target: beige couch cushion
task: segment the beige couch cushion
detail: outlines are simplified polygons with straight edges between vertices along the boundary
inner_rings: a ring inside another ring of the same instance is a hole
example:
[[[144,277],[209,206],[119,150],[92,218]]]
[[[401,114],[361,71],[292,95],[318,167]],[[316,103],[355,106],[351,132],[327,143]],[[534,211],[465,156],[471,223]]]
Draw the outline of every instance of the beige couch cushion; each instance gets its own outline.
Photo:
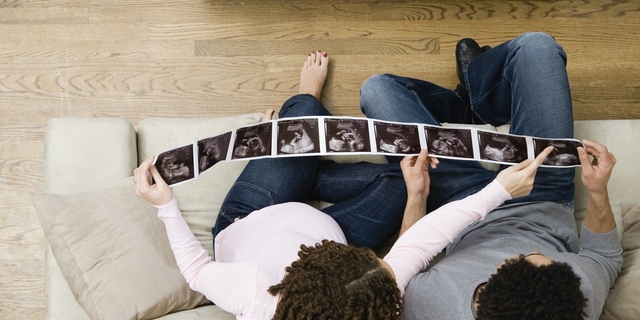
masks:
[[[115,118],[54,118],[47,122],[44,139],[45,153],[44,172],[45,192],[64,193],[83,192],[97,190],[121,184],[123,179],[132,175],[132,170],[137,166],[135,130],[131,123],[127,120]]]
[[[136,149],[136,134],[133,126],[128,120],[116,118],[53,118],[48,121],[45,129],[44,142],[44,192],[66,193],[94,191],[122,184],[122,180],[129,176],[137,164]],[[85,320],[90,318],[76,301],[54,257],[49,245],[45,248],[46,292],[46,319],[58,319]]]
[[[32,193],[32,199],[44,230],[46,238],[52,249],[63,275],[79,303],[92,319],[146,319],[158,317],[171,312],[192,308],[208,302],[202,295],[191,290],[180,273],[170,248],[163,223],[156,216],[157,210],[145,201],[135,195],[134,187],[131,185],[87,193],[65,194]]]
[[[604,320],[613,319],[640,319],[640,305],[636,302],[640,295],[640,205],[622,204],[621,208],[624,231],[622,242],[624,260],[621,273],[610,291],[604,306],[603,312],[600,319]]]
[[[139,148],[136,144],[136,134],[130,122],[122,119],[106,118],[90,119],[78,118],[61,118],[49,120],[45,132],[45,191],[60,193],[78,192],[84,190],[99,190],[105,187],[121,185],[132,173],[133,168],[137,166],[137,151],[139,150],[146,156],[144,147]],[[262,114],[250,114],[233,117],[213,119],[148,119],[140,123],[142,133],[139,138],[143,146],[157,146],[154,154],[176,146],[175,141],[182,143],[257,122]],[[52,244],[46,249],[47,279],[47,319],[84,320],[90,317],[73,297],[84,294],[76,287],[70,288],[64,276],[69,274],[68,265],[64,262],[58,264],[53,256],[50,246],[59,247]],[[188,194],[185,203],[195,202],[191,208],[200,208],[207,211],[202,214],[187,214],[195,233],[205,237],[202,243],[211,248],[211,237],[209,229],[217,211],[208,210],[209,206],[199,205],[197,200],[190,200]],[[233,319],[233,316],[212,305],[205,306],[164,316],[169,319]],[[228,183],[227,187],[215,183],[207,189],[214,190],[220,188],[222,198],[236,177],[222,179]],[[236,170],[222,170],[222,174],[238,175],[245,162],[236,162],[230,166]],[[214,195],[202,193],[195,197],[209,197],[202,202],[209,204],[223,201]],[[184,285],[184,280],[180,274],[176,278]],[[101,291],[93,296],[105,296]],[[117,304],[109,298],[110,303]]]

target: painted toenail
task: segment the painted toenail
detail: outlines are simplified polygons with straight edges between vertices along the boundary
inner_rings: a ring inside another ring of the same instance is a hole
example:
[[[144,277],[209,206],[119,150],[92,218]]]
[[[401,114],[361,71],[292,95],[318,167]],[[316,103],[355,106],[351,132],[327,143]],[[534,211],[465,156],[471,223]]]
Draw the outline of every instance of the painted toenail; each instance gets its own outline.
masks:
[[[323,54],[323,57],[327,57],[328,55],[325,51]]]

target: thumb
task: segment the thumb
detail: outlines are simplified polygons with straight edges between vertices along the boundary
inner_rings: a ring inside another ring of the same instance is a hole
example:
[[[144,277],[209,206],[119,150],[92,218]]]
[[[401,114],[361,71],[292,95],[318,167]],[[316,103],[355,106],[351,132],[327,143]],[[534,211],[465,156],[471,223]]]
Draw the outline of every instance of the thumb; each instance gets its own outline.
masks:
[[[166,184],[166,183],[160,174],[155,165],[151,165],[149,169],[149,173],[150,172],[152,177],[156,184],[161,183]]]
[[[418,168],[423,168],[423,167],[426,162],[428,158],[428,153],[427,149],[422,149],[416,160],[416,162],[414,166]]]
[[[583,172],[589,172],[593,170],[588,153],[585,149],[581,147],[577,147],[578,154],[582,168]]]

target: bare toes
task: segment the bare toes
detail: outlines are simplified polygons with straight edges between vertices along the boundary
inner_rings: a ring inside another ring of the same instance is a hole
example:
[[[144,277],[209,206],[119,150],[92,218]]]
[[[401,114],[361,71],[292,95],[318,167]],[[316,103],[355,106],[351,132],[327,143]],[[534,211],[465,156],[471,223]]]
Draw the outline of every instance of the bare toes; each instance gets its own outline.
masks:
[[[268,121],[272,119],[275,111],[274,109],[266,109],[264,113],[264,115],[261,119],[261,123],[263,121]]]
[[[326,52],[322,52],[320,60],[321,60],[321,64],[323,65],[328,63],[329,57],[328,59],[328,54]]]
[[[318,65],[321,63],[321,59],[322,53],[321,51],[316,51],[315,54],[315,64]]]

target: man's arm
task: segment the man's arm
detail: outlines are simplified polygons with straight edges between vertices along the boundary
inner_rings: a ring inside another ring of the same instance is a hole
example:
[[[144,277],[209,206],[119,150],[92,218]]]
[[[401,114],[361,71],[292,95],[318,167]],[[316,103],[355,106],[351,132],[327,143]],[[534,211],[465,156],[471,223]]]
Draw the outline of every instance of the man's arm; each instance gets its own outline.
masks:
[[[583,140],[586,149],[578,148],[579,155],[582,167],[582,181],[588,191],[588,200],[586,213],[582,228],[580,243],[580,256],[590,257],[586,261],[593,263],[593,268],[584,269],[591,284],[594,294],[590,299],[594,309],[593,313],[599,313],[602,309],[607,292],[614,282],[621,269],[622,261],[622,253],[615,222],[608,195],[607,184],[616,161],[612,153],[608,152],[606,147],[595,142],[587,140]],[[589,160],[589,154],[593,155],[593,161]]]
[[[412,226],[423,217],[426,215],[426,200],[419,196],[409,196],[405,208],[402,222],[401,227],[399,232],[399,236],[401,236]]]
[[[607,233],[614,229],[616,225],[608,196],[607,185],[616,160],[612,153],[608,152],[606,147],[593,141],[583,140],[585,149],[579,147],[578,150],[580,160],[582,167],[582,181],[588,191],[588,200],[585,218],[583,226],[590,231],[596,233]],[[590,162],[589,154],[593,155],[593,160]]]

